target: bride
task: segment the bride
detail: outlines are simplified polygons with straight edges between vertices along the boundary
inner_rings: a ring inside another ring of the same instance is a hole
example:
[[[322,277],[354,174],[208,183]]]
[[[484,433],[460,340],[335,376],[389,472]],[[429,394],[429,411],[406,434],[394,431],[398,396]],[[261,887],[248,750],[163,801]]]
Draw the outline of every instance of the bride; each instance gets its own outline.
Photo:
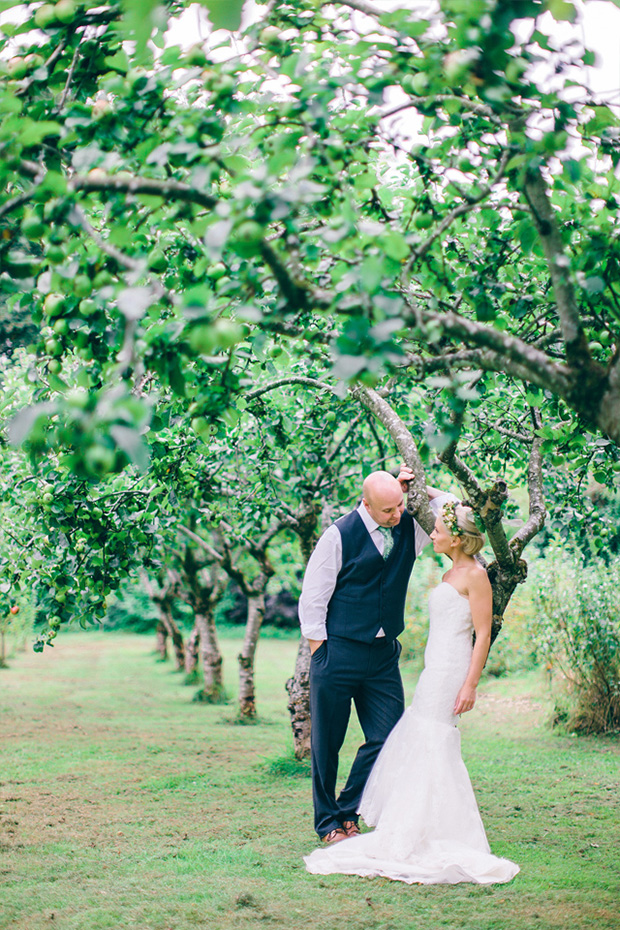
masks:
[[[409,883],[498,883],[510,881],[520,869],[515,863],[491,854],[469,777],[461,756],[457,716],[474,708],[476,689],[489,650],[492,612],[492,591],[485,569],[472,557],[483,547],[483,537],[476,527],[470,507],[451,501],[444,506],[431,535],[434,550],[450,558],[453,564],[429,597],[430,625],[423,669],[412,702],[386,741],[366,784],[359,811],[366,823],[376,829],[316,850],[305,859],[307,870],[317,874],[339,873],[384,877]],[[472,648],[472,632],[477,634]]]

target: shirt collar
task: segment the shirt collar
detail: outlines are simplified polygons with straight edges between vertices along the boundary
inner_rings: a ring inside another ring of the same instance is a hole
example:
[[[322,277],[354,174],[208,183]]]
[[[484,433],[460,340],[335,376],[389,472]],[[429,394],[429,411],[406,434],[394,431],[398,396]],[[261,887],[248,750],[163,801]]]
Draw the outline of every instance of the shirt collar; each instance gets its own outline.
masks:
[[[379,524],[373,519],[362,500],[357,510],[368,532],[371,533],[379,528]]]

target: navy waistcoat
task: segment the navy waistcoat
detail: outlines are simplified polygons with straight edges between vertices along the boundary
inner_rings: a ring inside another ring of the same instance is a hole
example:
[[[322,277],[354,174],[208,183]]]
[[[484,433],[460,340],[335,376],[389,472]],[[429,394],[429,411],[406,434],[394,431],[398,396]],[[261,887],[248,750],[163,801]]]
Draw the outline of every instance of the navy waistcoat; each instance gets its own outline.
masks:
[[[407,511],[403,512],[399,525],[392,528],[394,545],[388,559],[384,560],[374,543],[359,513],[355,510],[337,520],[335,524],[340,533],[342,541],[342,565],[327,611],[327,636],[334,635],[371,643],[382,627],[389,642],[394,639],[404,630],[404,611],[408,583],[415,558],[415,527],[413,519]]]

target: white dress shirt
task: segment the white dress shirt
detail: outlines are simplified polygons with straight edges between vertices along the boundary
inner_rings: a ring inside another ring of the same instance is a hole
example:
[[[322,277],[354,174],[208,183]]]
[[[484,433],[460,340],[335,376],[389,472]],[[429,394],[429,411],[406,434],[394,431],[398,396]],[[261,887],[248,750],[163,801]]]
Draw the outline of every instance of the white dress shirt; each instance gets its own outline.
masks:
[[[299,615],[302,635],[308,639],[323,640],[327,639],[326,622],[327,608],[335,588],[338,575],[342,566],[342,544],[340,532],[335,525],[331,525],[321,536],[309,560],[304,577],[301,596],[299,602]],[[385,539],[379,529],[379,525],[371,516],[362,501],[357,510],[377,549],[383,555]],[[416,558],[430,541],[430,537],[414,519],[415,545]],[[459,500],[454,495],[447,493],[438,496],[429,502],[436,518],[447,500]],[[384,636],[382,628],[377,635]]]

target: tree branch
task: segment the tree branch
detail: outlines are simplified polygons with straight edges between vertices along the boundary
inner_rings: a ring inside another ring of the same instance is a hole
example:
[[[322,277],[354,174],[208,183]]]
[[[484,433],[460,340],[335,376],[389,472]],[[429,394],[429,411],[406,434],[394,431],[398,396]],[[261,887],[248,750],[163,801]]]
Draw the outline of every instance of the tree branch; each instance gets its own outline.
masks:
[[[524,192],[532,211],[533,219],[540,237],[550,273],[568,362],[578,368],[594,366],[582,325],[573,285],[570,276],[570,262],[565,253],[544,180],[540,168],[536,167],[525,173]]]
[[[446,333],[483,348],[491,350],[496,355],[487,357],[480,355],[475,364],[498,371],[508,371],[509,362],[517,377],[550,389],[564,397],[569,397],[572,387],[572,372],[566,367],[552,362],[546,354],[518,338],[507,333],[487,327],[473,320],[450,311],[444,313],[422,310],[419,314],[412,308],[414,316],[413,322],[417,324],[419,315],[423,323],[433,322],[439,325]]]
[[[493,191],[493,187],[503,176],[510,154],[509,150],[505,149],[502,155],[498,169],[495,175],[489,182],[478,194],[473,196],[465,203],[452,210],[422,244],[413,250],[411,256],[404,266],[402,274],[403,279],[407,278],[413,265],[430,247],[434,240],[443,234],[457,218],[466,214],[476,208],[480,202],[488,198]]]
[[[222,565],[225,556],[207,543],[204,539],[184,525],[179,525],[178,528],[181,533],[198,545],[215,561]]]
[[[107,174],[103,169],[95,168],[87,175],[75,175],[67,178],[67,186],[70,191],[75,191],[111,193],[146,194],[196,204],[213,210],[219,202],[217,198],[198,189],[174,180],[161,180],[136,176],[128,178]],[[20,160],[16,166],[19,172],[31,177],[36,177],[41,174],[41,165],[27,160]]]
[[[529,517],[525,524],[513,537],[510,542],[510,547],[516,559],[520,557],[524,547],[543,527],[546,517],[543,489],[542,460],[541,447],[543,438],[534,434],[528,469]],[[539,430],[542,425],[542,419],[538,408],[530,408],[534,429]]]
[[[287,384],[302,384],[307,386],[329,391],[339,396],[336,391],[335,388],[326,383],[316,379],[299,376],[291,376],[282,378],[253,390],[244,395],[246,400],[251,400]]]
[[[24,192],[4,202],[0,207],[0,219],[14,210],[33,199],[37,190],[37,186],[34,186],[30,191]]]
[[[261,245],[261,256],[271,269],[284,296],[289,303],[297,309],[307,309],[310,301],[313,306],[325,309],[330,307],[332,303],[332,295],[314,287],[299,274],[295,274],[282,260],[277,252],[269,242],[264,241]]]
[[[496,481],[492,487],[487,490],[483,489],[474,473],[456,454],[458,442],[465,414],[465,406],[460,411],[453,413],[452,424],[457,434],[448,447],[438,457],[441,462],[445,464],[466,491],[471,504],[482,519],[498,564],[502,569],[509,570],[513,567],[513,559],[501,519],[501,507],[507,496],[507,489],[504,481]]]
[[[380,17],[384,11],[374,6],[366,0],[337,0],[339,4],[350,7],[350,8],[376,18]],[[335,0],[328,0],[329,5],[334,5]]]
[[[384,398],[372,389],[356,385],[351,389],[351,393],[383,424],[396,444],[405,464],[412,468],[415,478],[410,482],[408,496],[408,509],[426,532],[431,532],[435,522],[435,518],[429,504],[424,467],[412,435],[405,424]]]
[[[436,105],[449,101],[451,102],[456,101],[464,108],[478,115],[484,116],[499,126],[503,125],[501,118],[490,108],[479,102],[473,101],[468,98],[454,94],[439,94],[432,96],[417,96],[407,103],[401,104],[386,111],[379,116],[379,120],[383,120],[399,113],[407,109]]]

